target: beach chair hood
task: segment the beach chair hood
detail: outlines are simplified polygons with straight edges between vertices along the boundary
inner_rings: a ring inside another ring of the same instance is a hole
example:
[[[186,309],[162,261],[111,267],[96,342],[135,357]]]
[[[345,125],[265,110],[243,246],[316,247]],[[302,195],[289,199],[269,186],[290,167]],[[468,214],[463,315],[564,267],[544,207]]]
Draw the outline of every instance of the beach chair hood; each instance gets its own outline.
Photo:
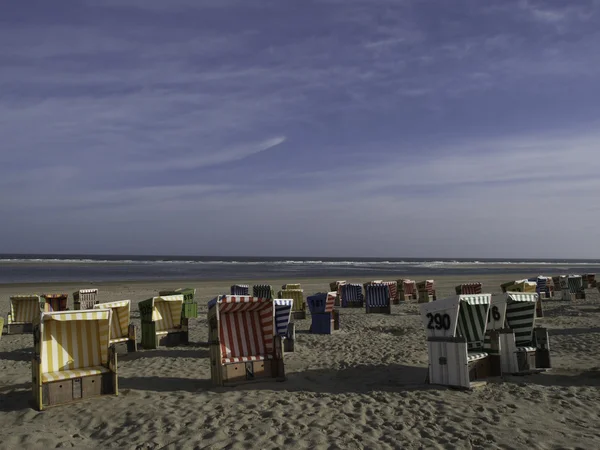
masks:
[[[110,340],[119,339],[128,337],[129,333],[128,329],[130,321],[130,300],[122,300],[120,301],[108,302],[94,305],[94,309],[111,309],[113,312],[111,320],[111,325]]]
[[[40,315],[41,308],[40,303],[40,296],[31,294],[33,295],[16,295],[10,297],[10,323],[32,323],[36,317]]]

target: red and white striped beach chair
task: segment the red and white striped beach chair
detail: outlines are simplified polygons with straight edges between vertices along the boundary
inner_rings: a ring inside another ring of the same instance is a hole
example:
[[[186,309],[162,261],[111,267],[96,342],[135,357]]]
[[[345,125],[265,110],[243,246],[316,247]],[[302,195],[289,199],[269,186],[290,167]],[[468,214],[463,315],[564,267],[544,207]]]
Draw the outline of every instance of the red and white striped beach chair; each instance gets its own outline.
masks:
[[[211,366],[211,378],[216,385],[228,386],[272,379],[282,382],[285,378],[284,359],[281,337],[276,332],[274,299],[270,299],[246,296],[228,296],[215,297],[209,304],[208,317]]]
[[[425,303],[436,300],[436,296],[434,284],[434,280],[425,280],[417,283],[418,295],[418,303]]]
[[[456,295],[465,295],[482,294],[482,284],[478,282],[474,282],[472,283],[464,283],[459,285],[455,287]]]
[[[398,294],[397,295],[398,301],[406,301],[413,300],[417,299],[417,292],[416,283],[414,280],[404,279],[399,279],[397,283]]]

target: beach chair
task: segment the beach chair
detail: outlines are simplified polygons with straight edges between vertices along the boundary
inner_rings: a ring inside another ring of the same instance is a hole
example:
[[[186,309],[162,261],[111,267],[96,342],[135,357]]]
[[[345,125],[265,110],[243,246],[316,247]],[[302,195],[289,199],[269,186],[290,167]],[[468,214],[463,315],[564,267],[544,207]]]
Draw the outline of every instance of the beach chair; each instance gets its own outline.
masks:
[[[398,292],[398,288],[397,281],[382,281],[382,284],[384,284],[388,286],[390,294],[390,304],[399,304]]]
[[[455,286],[456,295],[463,295],[482,294],[482,284],[478,282],[471,283],[465,283]]]
[[[563,290],[563,300],[570,300],[580,299],[585,297],[583,286],[583,281],[581,275],[569,275],[567,278],[567,289]]]
[[[102,395],[118,395],[117,358],[114,346],[109,345],[110,324],[112,312],[109,308],[81,311],[43,312],[34,321],[34,353],[32,361],[32,393],[35,406],[39,411],[48,407]]]
[[[274,288],[270,285],[264,284],[260,284],[258,285],[254,285],[253,288],[253,297],[263,298],[267,299],[271,299],[275,298]]]
[[[293,352],[295,345],[295,325],[290,321],[292,312],[293,303],[294,299],[274,299],[276,332],[277,335],[281,337],[283,348],[285,352]]]
[[[68,311],[68,294],[42,294],[41,297],[42,308],[44,312],[51,312]]]
[[[429,383],[465,388],[472,388],[475,382],[481,381],[490,376],[500,376],[500,371],[493,372],[488,353],[484,351],[484,341],[491,298],[491,294],[472,294],[470,295],[459,295],[427,303],[420,304],[420,309],[427,336],[429,360]],[[498,341],[492,344],[498,346]]]
[[[583,290],[584,289],[591,289],[596,287],[597,285],[595,278],[595,274],[591,273],[587,273],[582,275]]]
[[[228,386],[253,382],[274,380],[281,381],[285,379],[284,356],[281,337],[276,332],[274,299],[243,296],[219,296],[208,303],[208,315],[211,369],[211,379],[215,385]]]
[[[167,290],[159,291],[159,296],[183,295],[183,301],[181,317],[182,317],[182,321],[186,321],[186,326],[189,321],[186,319],[197,318],[198,316],[198,307],[197,302],[193,299],[195,298],[196,288],[179,288],[174,290]]]
[[[7,334],[16,334],[31,333],[33,330],[33,325],[34,319],[40,315],[42,307],[40,296],[33,294],[28,295],[17,295],[9,297],[10,305],[10,311],[7,316],[6,324],[7,328]]]
[[[293,305],[291,315],[292,319],[297,320],[302,320],[306,318],[306,303],[304,298],[303,289],[286,289],[278,292],[277,298],[282,299],[293,299]]]
[[[500,361],[502,373],[513,374],[522,374],[542,371],[551,368],[550,360],[548,332],[546,328],[535,326],[536,312],[539,297],[538,293],[507,292],[500,295],[493,295],[488,325],[488,329],[498,332],[500,345],[499,347]],[[490,352],[487,347],[486,341],[486,351]]]
[[[437,300],[436,299],[436,296],[434,284],[434,280],[427,280],[416,283],[418,294],[418,303],[425,303]]]
[[[241,285],[235,284],[237,285],[232,285],[230,288],[230,294],[233,295],[239,295],[248,296],[249,294],[249,285]]]
[[[174,295],[154,297],[143,301],[138,304],[141,317],[142,338],[141,343],[144,349],[155,349],[160,346],[172,346],[182,344],[186,344],[189,342],[188,325],[187,319],[181,318],[184,299],[182,294]]]
[[[302,289],[301,286],[302,285],[297,283],[293,284],[288,284],[290,283],[282,285],[282,290],[295,289]]]
[[[566,300],[570,300],[568,289],[568,276],[564,275],[558,276],[552,276],[554,288],[554,299]]]
[[[365,300],[366,312],[367,314],[372,313],[391,314],[391,304],[389,286],[383,283],[377,284],[373,283],[366,286],[365,289]]]
[[[548,277],[544,276],[538,276],[526,280],[530,282],[536,284],[535,292],[539,295],[540,299],[552,298],[551,297],[550,287],[552,283],[552,279]]]
[[[415,280],[401,279],[397,281],[398,293],[397,298],[398,296],[398,302],[403,301],[416,300],[418,297],[418,293]]]
[[[98,289],[81,289],[73,293],[74,305],[74,310],[83,310],[94,309],[94,306],[99,303],[97,297],[98,293]]]
[[[344,280],[341,281],[335,281],[330,283],[330,291],[339,292],[339,286],[348,282]]]
[[[347,283],[340,286],[341,292],[339,293],[340,297],[341,307],[345,308],[348,307],[358,307],[362,308],[364,305],[364,299],[362,291],[362,285],[353,283]]]
[[[314,334],[330,334],[334,331],[338,331],[340,326],[339,315],[339,311],[334,309],[337,292],[332,291],[327,293],[318,293],[312,296],[307,297],[307,303],[311,314],[312,324],[311,322],[310,332]]]
[[[118,354],[138,351],[137,350],[136,326],[131,322],[130,313],[130,300],[120,300],[111,302],[96,304],[93,309],[108,309],[112,310],[110,338],[109,343],[114,345]]]

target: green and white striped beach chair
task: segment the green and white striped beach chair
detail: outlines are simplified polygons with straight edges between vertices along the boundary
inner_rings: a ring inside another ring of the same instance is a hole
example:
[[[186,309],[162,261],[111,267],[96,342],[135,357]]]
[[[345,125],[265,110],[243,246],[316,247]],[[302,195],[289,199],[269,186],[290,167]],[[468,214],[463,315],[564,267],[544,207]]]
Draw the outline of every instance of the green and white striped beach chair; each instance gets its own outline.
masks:
[[[538,302],[538,293],[507,292],[500,295],[493,295],[488,324],[488,335],[492,335],[494,331],[498,333],[500,345],[499,350],[502,373],[517,374],[529,373],[542,371],[550,368],[549,345],[548,332],[546,328],[535,326],[536,312],[536,306]],[[488,347],[488,341],[486,340],[486,351],[490,353],[495,352]]]
[[[420,309],[427,336],[429,360],[429,374],[428,379],[431,384],[443,385],[466,388],[472,388],[472,382],[479,381],[493,375],[500,375],[499,370],[493,373],[488,354],[484,349],[484,337],[486,333],[488,315],[491,299],[491,294],[467,294],[454,296],[433,302],[421,304]]]

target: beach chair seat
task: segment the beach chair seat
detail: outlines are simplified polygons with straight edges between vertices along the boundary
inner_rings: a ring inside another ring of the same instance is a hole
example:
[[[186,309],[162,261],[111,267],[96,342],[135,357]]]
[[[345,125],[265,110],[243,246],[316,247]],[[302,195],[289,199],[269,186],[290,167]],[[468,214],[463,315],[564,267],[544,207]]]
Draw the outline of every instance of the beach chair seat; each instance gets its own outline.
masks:
[[[73,293],[74,307],[75,310],[84,310],[93,309],[95,305],[99,303],[99,300],[97,299],[98,293],[98,289],[81,289]]]
[[[275,318],[276,300],[245,296],[219,296],[209,302],[208,316],[211,369],[211,378],[214,384],[225,386],[272,380],[281,381],[285,380],[284,353],[282,349],[282,336],[278,333]],[[288,302],[281,302],[286,306],[290,306]]]
[[[492,297],[491,309],[488,326],[488,330],[497,332],[500,340],[499,353],[502,373],[513,374],[522,374],[542,371],[551,368],[550,360],[548,332],[546,328],[535,326],[539,297],[537,293],[508,292]]]
[[[102,303],[94,305],[94,309],[110,309],[112,313],[111,321],[110,344],[114,344],[116,349],[117,353],[137,352],[137,327],[131,321],[130,312],[131,300],[121,300],[112,302]]]
[[[417,283],[416,285],[418,293],[418,303],[425,303],[437,300],[436,299],[436,294],[434,284],[434,280],[425,280]]]
[[[297,320],[302,320],[306,318],[306,302],[304,296],[304,291],[301,289],[286,289],[278,292],[277,297],[279,299],[293,299],[293,304],[291,314],[292,319]]]
[[[68,311],[68,294],[61,294],[41,294],[41,300],[43,307],[43,312],[51,312]]]
[[[230,294],[233,295],[239,295],[248,296],[249,294],[249,285],[235,284],[230,287]]]
[[[253,297],[269,299],[271,299],[275,298],[275,294],[274,290],[272,286],[267,284],[258,284],[253,286],[253,290],[252,291]]]
[[[155,297],[139,302],[138,306],[140,311],[142,332],[142,339],[141,344],[146,349],[155,349],[160,346],[173,346],[183,344],[187,344],[189,340],[188,321],[182,317],[182,311],[184,300],[183,294],[178,294]]]
[[[362,308],[364,305],[364,297],[362,291],[362,285],[354,283],[347,283],[340,286],[341,291],[340,293],[340,302],[342,308],[351,307],[357,307]]]
[[[40,296],[33,294],[28,294],[26,295],[14,295],[9,298],[10,304],[10,311],[7,316],[6,324],[7,330],[7,334],[14,334],[31,333],[33,330],[33,322],[41,313],[42,306]]]
[[[488,376],[500,376],[499,367],[495,368],[491,365],[489,354],[484,348],[488,314],[492,294],[472,294],[470,295],[459,295],[432,302],[422,303],[420,309],[427,336],[429,362],[428,379],[429,383],[470,389],[474,382],[485,380]]]
[[[365,289],[365,300],[366,312],[367,314],[372,313],[391,314],[391,303],[389,290],[389,286],[386,284],[377,284],[373,283],[366,286]]]
[[[182,326],[184,321],[186,328],[189,323],[188,319],[194,319],[198,317],[198,305],[195,299],[196,288],[178,288],[174,290],[167,290],[159,291],[159,296],[183,295],[183,301],[181,317],[182,317]]]
[[[473,282],[471,283],[465,283],[457,285],[455,288],[456,295],[474,295],[482,293],[482,284],[478,282]]]
[[[118,395],[117,358],[114,346],[109,341],[112,313],[111,309],[95,309],[82,311],[43,312],[34,320],[34,353],[32,361],[32,392],[35,405],[39,411],[47,407],[66,403],[101,395]]]
[[[318,293],[311,296],[307,297],[307,304],[311,314],[312,324],[311,322],[310,332],[314,334],[329,334],[340,329],[339,312],[335,308],[335,302],[337,298],[337,292],[332,291],[327,293]]]

